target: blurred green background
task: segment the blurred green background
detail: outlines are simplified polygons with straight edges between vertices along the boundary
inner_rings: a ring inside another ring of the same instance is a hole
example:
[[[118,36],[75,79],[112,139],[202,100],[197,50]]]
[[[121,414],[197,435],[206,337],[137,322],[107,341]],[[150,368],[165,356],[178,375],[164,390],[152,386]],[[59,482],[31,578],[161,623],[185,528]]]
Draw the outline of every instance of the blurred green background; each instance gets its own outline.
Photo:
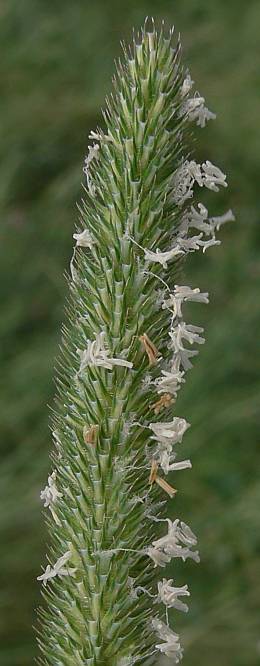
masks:
[[[147,13],[172,25],[182,34],[184,57],[198,88],[219,118],[198,133],[196,160],[210,159],[228,173],[229,189],[210,199],[211,214],[219,214],[231,206],[238,220],[221,230],[222,245],[203,256],[194,256],[188,261],[185,282],[211,292],[210,306],[191,306],[188,320],[205,326],[207,340],[179,398],[176,412],[193,424],[185,439],[183,454],[193,458],[193,471],[178,475],[179,492],[173,510],[186,519],[199,536],[202,565],[184,565],[176,571],[176,584],[189,583],[192,595],[189,615],[175,620],[186,647],[185,666],[253,666],[260,663],[260,551],[259,378],[259,295],[260,279],[259,248],[260,54],[260,0],[129,0],[125,3],[118,0],[2,0],[0,9],[1,79],[0,166],[1,226],[0,234],[1,306],[1,465],[0,520],[1,529],[0,666],[27,666],[33,663],[36,651],[32,625],[39,600],[39,587],[35,579],[44,560],[46,537],[39,494],[48,473],[50,441],[48,407],[53,402],[53,367],[59,344],[60,328],[67,291],[64,275],[72,250],[72,232],[77,216],[75,203],[81,196],[82,165],[90,131],[101,119],[100,109],[110,89],[115,57],[120,54],[120,39],[130,40],[132,26],[140,27]]]

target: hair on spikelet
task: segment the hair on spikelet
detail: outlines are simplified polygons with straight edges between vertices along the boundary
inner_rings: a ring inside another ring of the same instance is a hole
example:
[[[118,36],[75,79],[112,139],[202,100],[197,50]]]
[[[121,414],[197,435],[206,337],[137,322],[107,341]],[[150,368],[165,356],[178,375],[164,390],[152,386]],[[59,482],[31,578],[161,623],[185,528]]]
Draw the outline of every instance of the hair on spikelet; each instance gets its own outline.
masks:
[[[47,510],[50,540],[46,568],[38,578],[43,584],[44,609],[40,611],[39,643],[41,654],[38,663],[46,665],[130,666],[143,663],[161,652],[177,664],[184,654],[179,637],[169,626],[168,609],[189,610],[181,598],[190,595],[187,585],[176,586],[174,579],[160,578],[160,571],[174,558],[199,560],[196,536],[182,520],[166,518],[166,500],[178,491],[165,479],[168,473],[191,467],[191,460],[176,461],[183,438],[190,424],[175,414],[176,397],[198,350],[193,348],[204,343],[203,328],[184,321],[185,302],[208,303],[208,294],[179,283],[179,269],[188,254],[220,243],[215,234],[221,225],[233,218],[232,210],[219,217],[210,217],[203,203],[191,204],[195,191],[204,187],[214,192],[226,186],[226,177],[220,169],[207,160],[198,165],[190,156],[191,127],[193,122],[201,127],[216,116],[206,108],[204,97],[192,92],[193,80],[182,68],[180,38],[174,44],[174,32],[156,31],[154,21],[147,18],[141,33],[134,34],[132,47],[123,46],[123,60],[117,63],[113,93],[108,99],[103,113],[104,127],[90,133],[91,142],[84,166],[85,181],[79,225],[73,237],[76,242],[71,262],[70,303],[57,372],[57,393],[53,423],[54,452],[52,456],[53,468],[41,497]]]

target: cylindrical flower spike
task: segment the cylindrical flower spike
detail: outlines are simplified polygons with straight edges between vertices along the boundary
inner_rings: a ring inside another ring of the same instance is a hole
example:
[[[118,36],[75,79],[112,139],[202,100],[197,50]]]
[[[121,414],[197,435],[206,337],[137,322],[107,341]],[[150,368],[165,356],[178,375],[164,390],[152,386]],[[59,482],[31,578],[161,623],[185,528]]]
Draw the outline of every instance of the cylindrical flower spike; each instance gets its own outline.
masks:
[[[182,310],[187,301],[208,303],[208,293],[176,283],[179,264],[188,253],[220,243],[215,234],[221,224],[233,218],[232,210],[219,217],[209,217],[204,204],[190,205],[195,189],[205,187],[215,192],[226,185],[226,176],[208,160],[200,164],[188,159],[191,121],[202,127],[215,115],[204,106],[204,98],[191,92],[193,83],[189,74],[184,74],[180,61],[180,42],[174,43],[173,32],[156,31],[153,22],[150,30],[147,23],[129,51],[124,50],[124,61],[118,65],[114,94],[108,100],[104,114],[105,126],[90,135],[92,141],[85,164],[86,183],[79,228],[73,236],[76,242],[71,263],[71,287],[69,319],[63,335],[54,425],[53,471],[41,496],[48,511],[50,542],[47,567],[38,579],[43,582],[44,609],[40,611],[40,664],[56,666],[132,666],[162,652],[178,664],[183,652],[178,636],[168,625],[167,608],[189,610],[177,596],[189,596],[187,585],[172,587],[172,580],[160,579],[160,570],[174,558],[199,560],[196,537],[188,526],[177,518],[173,521],[164,517],[167,495],[174,497],[176,491],[165,478],[168,472],[192,467],[190,460],[174,462],[189,424],[175,414],[175,401],[192,357],[199,353],[190,346],[203,343],[202,327],[184,323]],[[159,526],[166,521],[169,532],[160,537]]]

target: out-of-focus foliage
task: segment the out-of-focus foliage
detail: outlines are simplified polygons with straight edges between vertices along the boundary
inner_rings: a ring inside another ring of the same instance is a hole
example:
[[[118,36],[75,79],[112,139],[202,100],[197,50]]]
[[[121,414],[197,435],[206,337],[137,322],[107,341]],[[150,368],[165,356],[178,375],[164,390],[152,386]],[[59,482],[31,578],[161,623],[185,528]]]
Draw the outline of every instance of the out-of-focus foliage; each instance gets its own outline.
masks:
[[[114,58],[120,54],[119,40],[131,38],[131,27],[140,25],[148,13],[181,31],[185,56],[198,89],[205,95],[210,109],[216,111],[219,119],[200,132],[196,159],[210,159],[228,173],[230,188],[220,197],[209,196],[208,203],[213,215],[233,206],[238,220],[222,231],[223,246],[211,249],[205,257],[193,256],[187,264],[185,282],[210,291],[212,305],[188,309],[187,320],[205,325],[207,341],[177,401],[177,413],[193,424],[185,439],[183,454],[193,458],[193,471],[178,474],[179,494],[171,509],[187,519],[199,536],[202,562],[199,568],[188,564],[186,577],[174,566],[177,585],[189,580],[192,593],[191,611],[184,619],[176,618],[176,627],[184,633],[186,645],[185,665],[255,666],[260,660],[259,599],[260,595],[259,464],[259,325],[259,216],[260,92],[259,83],[260,53],[259,49],[260,1],[225,0],[129,0],[125,5],[117,0],[91,2],[59,0],[9,0],[2,3],[0,11],[1,60],[0,185],[1,206],[0,255],[1,279],[1,459],[0,524],[1,530],[0,663],[6,666],[28,666],[37,652],[31,626],[35,620],[34,609],[39,600],[39,589],[35,579],[44,559],[45,537],[39,494],[47,476],[50,441],[47,404],[53,403],[53,367],[58,350],[61,321],[67,290],[63,275],[69,264],[73,226],[77,217],[75,201],[80,199],[81,169],[89,131],[102,121],[100,109],[109,90]]]

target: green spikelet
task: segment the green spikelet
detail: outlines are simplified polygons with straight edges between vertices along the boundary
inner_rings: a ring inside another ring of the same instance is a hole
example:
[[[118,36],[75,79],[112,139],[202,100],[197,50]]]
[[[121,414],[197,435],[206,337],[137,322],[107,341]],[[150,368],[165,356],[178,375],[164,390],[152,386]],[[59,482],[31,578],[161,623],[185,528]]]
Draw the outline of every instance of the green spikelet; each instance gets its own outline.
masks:
[[[41,623],[39,642],[41,653],[39,664],[61,666],[128,666],[152,662],[160,650],[177,663],[183,654],[178,637],[168,626],[168,607],[188,610],[179,597],[190,595],[186,586],[174,588],[171,581],[160,581],[157,572],[175,557],[199,559],[194,535],[185,523],[165,519],[165,502],[176,493],[164,478],[168,472],[192,466],[189,460],[175,463],[176,448],[188,426],[185,419],[173,416],[173,406],[185,372],[191,366],[192,344],[204,342],[202,328],[184,324],[181,307],[186,300],[208,302],[208,294],[175,283],[180,263],[188,252],[216,244],[215,229],[233,217],[231,211],[220,218],[210,218],[202,203],[196,210],[190,203],[195,185],[216,191],[226,184],[223,173],[208,161],[200,165],[187,159],[191,120],[202,126],[214,115],[205,107],[203,98],[190,96],[192,81],[180,64],[180,44],[174,45],[172,34],[157,33],[153,25],[149,32],[146,25],[118,66],[114,95],[109,98],[104,114],[105,128],[91,133],[92,140],[85,166],[86,186],[72,262],[68,322],[64,329],[57,379],[57,396],[54,423],[53,471],[41,496],[48,508],[50,540],[47,569],[39,578],[43,583],[44,609],[40,611]],[[191,237],[190,228],[196,228],[196,235]]]

